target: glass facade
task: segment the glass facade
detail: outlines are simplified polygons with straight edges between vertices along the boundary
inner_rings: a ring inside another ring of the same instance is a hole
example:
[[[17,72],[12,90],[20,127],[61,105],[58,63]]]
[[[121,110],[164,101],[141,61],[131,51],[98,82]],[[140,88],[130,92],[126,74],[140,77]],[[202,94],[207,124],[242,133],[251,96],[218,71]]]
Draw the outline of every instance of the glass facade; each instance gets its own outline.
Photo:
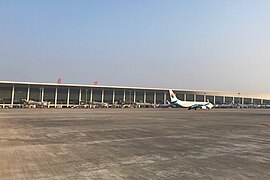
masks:
[[[233,101],[233,97],[225,97],[225,103],[231,103]]]
[[[56,88],[45,87],[44,90],[44,101],[51,102],[53,105],[55,102],[55,94]]]
[[[92,101],[95,102],[93,101],[98,102],[102,102],[102,89],[93,89],[92,92],[93,92],[92,95]]]
[[[236,97],[234,99],[234,103],[237,104],[242,104],[242,98]]]
[[[223,96],[215,96],[215,104],[223,104]]]
[[[111,89],[105,89],[104,92],[104,102],[112,104],[110,103],[113,103],[113,90]]]
[[[180,92],[175,92],[176,96],[178,99],[183,101],[184,99],[184,94]]]
[[[10,85],[0,85],[0,103],[3,104],[11,104],[12,94],[12,86]]]
[[[125,94],[126,98],[125,96],[126,100],[125,101],[129,103],[133,103],[134,101],[134,91],[130,90],[126,90],[126,96]]]
[[[89,92],[90,93],[92,92],[90,91],[92,90],[83,88],[82,90],[81,88],[81,104],[89,104],[90,98]]]
[[[124,90],[117,90],[119,89],[115,90],[115,102],[119,102],[117,103],[124,101]]]
[[[154,103],[154,92],[152,91],[146,91],[146,103]]]
[[[254,98],[253,103],[259,105],[257,104],[261,104],[261,100],[259,99],[255,99]]]
[[[90,100],[98,102],[106,102],[110,104],[114,102],[121,102],[125,100],[126,103],[140,102],[153,103],[161,104],[165,102],[170,99],[168,91],[162,90],[151,90],[133,89],[129,88],[125,89],[104,88],[100,87],[76,87],[60,86],[40,85],[14,84],[14,91],[13,104],[22,104],[22,99],[28,99],[28,89],[29,91],[29,100],[38,101],[48,101],[53,105],[55,102],[56,87],[57,89],[57,104],[65,105],[68,104],[72,105],[84,104],[88,104]],[[201,102],[209,100],[211,103],[216,104],[230,103],[234,100],[235,104],[253,104],[270,104],[270,100],[266,100],[247,98],[242,98],[240,93],[237,94],[240,95],[236,97],[228,96],[218,96],[206,95],[206,98],[200,93],[194,97],[194,93],[193,95],[192,92],[182,91],[175,91],[177,98],[181,100],[193,101],[197,101]],[[13,84],[0,84],[0,104],[12,104],[12,90]],[[68,89],[70,89],[69,92],[69,102],[67,102],[68,98]],[[164,94],[166,95],[164,100]]]
[[[196,95],[196,101],[203,102],[204,102],[204,95]]]
[[[159,104],[163,104],[164,102],[164,93],[162,92],[157,92],[156,95],[156,103]]]
[[[70,97],[69,104],[74,105],[78,105],[79,103],[79,97],[80,89],[78,88],[70,88]]]
[[[136,102],[138,102],[143,103],[144,101],[144,91],[139,90],[137,91],[136,92]]]
[[[14,104],[22,104],[22,99],[27,99],[27,97],[28,87],[22,86],[15,86],[14,99]]]
[[[58,87],[57,90],[57,104],[67,104],[68,90],[68,88]]]
[[[244,98],[244,104],[251,104],[251,98]]]
[[[52,103],[53,105],[55,101],[55,92],[56,88],[44,88],[44,101],[47,101]]]
[[[214,96],[212,96],[206,95],[206,102],[207,100],[213,104],[215,104],[214,100]]]
[[[194,94],[186,94],[186,101],[194,101]]]
[[[42,100],[42,88],[40,87],[30,87],[30,93],[29,100],[31,100],[41,102]]]

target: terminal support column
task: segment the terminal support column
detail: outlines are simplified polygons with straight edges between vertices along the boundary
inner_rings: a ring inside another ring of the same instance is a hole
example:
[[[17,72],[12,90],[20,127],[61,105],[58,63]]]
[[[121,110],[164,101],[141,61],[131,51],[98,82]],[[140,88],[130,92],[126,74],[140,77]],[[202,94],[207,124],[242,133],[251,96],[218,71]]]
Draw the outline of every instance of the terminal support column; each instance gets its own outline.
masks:
[[[123,97],[123,101],[125,101],[126,97],[126,91],[124,89]]]
[[[146,91],[144,91],[144,98],[143,102],[146,103]]]
[[[215,105],[216,103],[216,96],[213,96],[214,100],[213,99]]]
[[[13,84],[12,91],[11,104],[12,107],[14,103],[14,98],[15,90],[15,86]]]
[[[194,94],[194,100],[196,103],[196,94]]]
[[[103,104],[104,100],[104,89],[102,89],[102,94],[101,101]]]
[[[67,107],[69,107],[70,95],[70,88],[68,88],[67,99]]]
[[[58,93],[57,95],[58,91],[57,87],[56,86],[55,93],[55,108],[57,105],[57,97]]]
[[[113,105],[115,101],[115,90],[113,90],[112,101]]]
[[[156,108],[156,92],[154,92],[154,104]]]
[[[45,87],[41,88],[41,102],[45,101],[44,100],[44,88]]]
[[[164,104],[167,104],[166,93],[165,91],[163,96],[164,102]]]
[[[27,93],[27,101],[29,101],[30,97],[30,86],[28,86]]]
[[[88,102],[88,89],[85,89],[85,103],[87,106]]]
[[[261,99],[261,104],[263,104],[263,99]]]
[[[91,89],[90,94],[90,103],[92,103],[93,95],[93,89]]]
[[[81,103],[81,99],[82,93],[82,89],[80,87],[79,96],[79,106]]]
[[[255,103],[254,102],[254,99],[252,97],[251,99],[251,104]]]
[[[206,94],[204,94],[204,98],[203,96],[204,99],[204,102],[206,102]]]
[[[134,103],[136,103],[136,91],[134,91]]]
[[[244,96],[242,99],[242,106],[244,103]]]
[[[223,103],[226,103],[226,99],[224,95],[223,98]]]
[[[184,100],[185,102],[187,98],[187,94],[184,94]]]

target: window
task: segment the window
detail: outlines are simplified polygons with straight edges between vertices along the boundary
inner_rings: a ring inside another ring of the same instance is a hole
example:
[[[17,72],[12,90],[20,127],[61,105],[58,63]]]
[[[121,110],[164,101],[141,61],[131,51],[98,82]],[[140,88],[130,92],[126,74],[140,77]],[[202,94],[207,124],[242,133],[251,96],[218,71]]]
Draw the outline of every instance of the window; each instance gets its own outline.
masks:
[[[28,87],[19,86],[15,86],[14,99],[14,104],[22,104],[22,99],[27,99],[27,97]]]
[[[79,97],[80,89],[78,88],[70,88],[70,99],[69,104],[73,104],[78,105],[79,103]]]
[[[233,97],[225,97],[225,103],[231,103],[233,101]]]
[[[149,103],[154,103],[154,92],[152,91],[146,91],[146,102]]]
[[[186,97],[187,101],[194,101],[194,94],[187,94]]]
[[[102,90],[100,89],[95,88],[94,90],[93,88],[92,101],[98,102],[101,102],[102,100]]]
[[[42,88],[40,87],[30,87],[30,95],[29,99],[34,101],[38,101],[41,102],[42,100]]]
[[[164,104],[164,93],[162,92],[156,92],[156,103],[159,104]]]
[[[59,89],[58,87],[57,94],[57,104],[67,104],[67,98],[68,90],[69,89],[60,87]]]
[[[204,102],[204,95],[196,95],[196,101],[203,102]]]
[[[112,103],[113,99],[113,90],[111,89],[105,89],[104,92],[104,102],[108,103]]]
[[[53,88],[45,87],[44,90],[44,101],[46,101],[50,102],[54,104],[55,102],[55,90],[57,89]]]
[[[0,103],[3,104],[11,104],[12,92],[12,88],[10,84],[10,86],[6,85],[1,85],[0,88]]]
[[[142,91],[138,90],[137,92],[136,90],[136,102],[138,102],[143,103],[144,101],[144,91]]]

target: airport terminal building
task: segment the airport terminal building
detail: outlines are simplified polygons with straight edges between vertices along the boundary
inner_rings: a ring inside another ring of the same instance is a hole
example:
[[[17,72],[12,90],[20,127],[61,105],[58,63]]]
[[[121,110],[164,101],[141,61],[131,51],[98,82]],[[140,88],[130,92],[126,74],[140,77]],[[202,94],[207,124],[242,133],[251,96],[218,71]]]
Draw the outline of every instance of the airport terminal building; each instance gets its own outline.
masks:
[[[50,102],[50,107],[70,107],[84,103],[85,104],[96,102],[105,102],[111,104],[119,102],[138,103],[166,104],[169,97],[168,89],[162,88],[151,88],[135,87],[113,86],[92,85],[70,84],[44,83],[22,82],[0,81],[0,103],[1,107],[15,107],[22,104],[22,99],[31,100],[41,102],[45,101]],[[255,93],[233,92],[212,91],[179,89],[173,89],[179,99],[189,101],[205,101],[209,100],[211,103],[216,104],[228,103],[233,102],[239,104],[270,104],[270,94]]]

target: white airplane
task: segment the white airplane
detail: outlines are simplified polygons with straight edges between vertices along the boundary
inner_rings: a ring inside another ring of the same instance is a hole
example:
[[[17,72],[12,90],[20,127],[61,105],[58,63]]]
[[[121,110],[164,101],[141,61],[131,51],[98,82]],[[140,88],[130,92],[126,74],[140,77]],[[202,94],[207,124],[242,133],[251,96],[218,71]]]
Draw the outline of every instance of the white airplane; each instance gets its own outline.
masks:
[[[91,107],[96,108],[109,108],[109,104],[104,102],[96,102],[94,101],[90,103]]]
[[[217,104],[216,103],[215,108],[237,108],[237,104],[234,104],[232,100],[232,102],[228,104]]]
[[[22,99],[23,104],[28,105],[28,106],[31,105],[38,107],[48,107],[50,103],[51,102],[43,101],[39,101],[29,100],[27,101],[26,99]]]
[[[176,107],[188,108],[189,110],[191,109],[195,109],[195,111],[198,107],[199,108],[207,110],[205,109],[211,109],[215,106],[213,104],[208,101],[209,102],[203,102],[187,101],[183,101],[179,100],[171,89],[169,90],[170,96],[171,101],[170,104]]]

